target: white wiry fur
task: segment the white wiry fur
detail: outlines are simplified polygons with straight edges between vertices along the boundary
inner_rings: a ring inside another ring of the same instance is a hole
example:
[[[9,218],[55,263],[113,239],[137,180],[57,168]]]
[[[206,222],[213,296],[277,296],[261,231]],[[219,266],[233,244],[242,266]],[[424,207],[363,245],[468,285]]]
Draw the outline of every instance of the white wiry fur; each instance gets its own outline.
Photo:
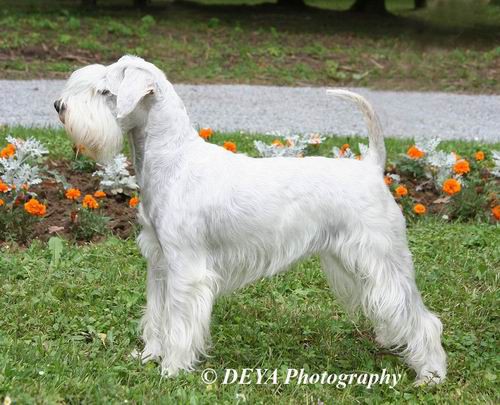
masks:
[[[212,307],[216,296],[285,270],[294,262],[315,253],[321,257],[324,270],[333,291],[349,310],[361,309],[374,325],[378,342],[385,347],[397,350],[417,373],[417,382],[441,382],[446,375],[446,356],[440,344],[441,322],[424,305],[415,282],[412,260],[407,244],[404,217],[383,180],[385,149],[381,130],[373,109],[360,95],[337,89],[333,94],[355,102],[364,113],[370,132],[370,148],[367,158],[362,161],[319,157],[297,158],[254,158],[232,153],[201,139],[191,125],[183,104],[164,74],[153,65],[136,57],[126,56],[110,66],[92,65],[74,72],[62,94],[60,116],[74,142],[85,145],[97,159],[104,159],[116,153],[122,143],[122,134],[128,134],[133,148],[134,162],[141,191],[140,220],[143,229],[137,241],[148,263],[147,290],[147,306],[143,319],[144,360],[153,359],[160,361],[163,375],[174,376],[181,370],[192,370],[201,356],[206,353]]]

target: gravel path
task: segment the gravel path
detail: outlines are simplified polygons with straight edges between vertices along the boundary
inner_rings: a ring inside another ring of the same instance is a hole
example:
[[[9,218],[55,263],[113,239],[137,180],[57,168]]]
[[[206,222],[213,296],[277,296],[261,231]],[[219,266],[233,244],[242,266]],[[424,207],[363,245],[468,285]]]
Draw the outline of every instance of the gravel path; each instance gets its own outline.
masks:
[[[265,132],[276,131],[283,134],[313,132],[348,135],[367,133],[360,114],[350,104],[326,95],[324,88],[299,88],[239,85],[180,85],[175,86],[185,103],[195,125],[211,127],[216,130],[225,131]],[[354,90],[366,96],[378,111],[387,136],[406,137],[437,135],[443,139],[477,139],[489,142],[500,142],[500,96],[464,95],[441,93],[375,91],[359,88]],[[0,80],[0,93],[3,101],[0,105],[0,124],[31,126],[60,126],[52,105],[62,89],[64,81],[52,80],[18,81]]]

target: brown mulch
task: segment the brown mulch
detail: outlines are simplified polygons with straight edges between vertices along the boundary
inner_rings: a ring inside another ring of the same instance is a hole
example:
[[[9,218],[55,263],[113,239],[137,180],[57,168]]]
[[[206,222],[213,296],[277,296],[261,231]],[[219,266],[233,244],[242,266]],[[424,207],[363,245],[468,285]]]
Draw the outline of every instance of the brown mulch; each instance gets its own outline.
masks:
[[[34,187],[33,191],[37,193],[39,200],[47,204],[47,213],[42,221],[38,222],[34,227],[34,231],[31,239],[47,240],[52,236],[59,236],[66,239],[74,239],[72,228],[75,218],[74,213],[76,204],[65,198],[63,186],[52,180],[45,180],[41,185]],[[100,205],[99,214],[109,218],[107,225],[108,231],[121,238],[127,238],[133,234],[136,221],[136,208],[130,208],[128,204],[130,197],[123,194],[113,195],[107,192],[107,198],[97,199]],[[99,189],[99,179],[92,176],[92,172],[75,171],[71,166],[71,162],[64,160],[55,161],[51,160],[48,164],[49,170],[53,170],[64,176],[69,184],[74,188],[78,188],[81,192],[80,203],[86,193],[92,195]],[[103,236],[95,236],[92,241],[99,241]]]

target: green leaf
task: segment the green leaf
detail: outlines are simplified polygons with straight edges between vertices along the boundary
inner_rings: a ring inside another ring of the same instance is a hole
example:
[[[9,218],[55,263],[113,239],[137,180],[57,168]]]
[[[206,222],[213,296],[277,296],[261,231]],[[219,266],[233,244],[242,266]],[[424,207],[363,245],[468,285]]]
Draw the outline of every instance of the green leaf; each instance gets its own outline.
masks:
[[[62,240],[58,237],[51,237],[48,242],[49,249],[51,253],[51,261],[50,266],[53,267],[57,267],[59,263],[62,251],[63,251],[63,244]]]

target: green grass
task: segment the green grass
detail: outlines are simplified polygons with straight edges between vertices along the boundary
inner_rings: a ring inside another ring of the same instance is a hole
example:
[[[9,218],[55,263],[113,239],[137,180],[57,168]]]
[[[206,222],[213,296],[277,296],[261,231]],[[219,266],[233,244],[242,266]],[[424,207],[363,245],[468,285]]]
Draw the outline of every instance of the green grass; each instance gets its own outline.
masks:
[[[0,308],[4,309],[0,318],[0,399],[7,395],[18,403],[118,403],[235,403],[245,398],[248,403],[401,403],[472,403],[498,403],[500,399],[496,385],[498,362],[498,324],[496,318],[500,256],[498,248],[498,226],[441,222],[431,218],[410,222],[409,233],[410,248],[414,256],[418,284],[427,305],[440,316],[444,324],[443,343],[449,357],[449,377],[442,386],[418,388],[411,386],[415,375],[401,361],[378,347],[368,322],[362,317],[348,318],[330,293],[316,257],[297,264],[292,271],[258,283],[218,300],[215,306],[211,331],[213,344],[210,358],[203,360],[195,372],[172,379],[161,379],[157,364],[142,365],[129,354],[135,349],[141,350],[138,324],[145,301],[146,265],[133,240],[121,240],[111,237],[99,244],[76,245],[65,242],[60,258],[56,259],[48,246],[35,241],[27,250],[6,244],[0,247]],[[368,390],[361,386],[350,386],[342,389],[327,385],[281,385],[286,368],[303,368],[310,373],[376,373],[385,368],[392,373],[403,373],[403,380],[393,389],[380,385]],[[200,371],[209,367],[215,369],[220,377],[226,369],[260,368],[279,369],[279,385],[255,385],[243,385],[203,384]],[[49,146],[50,158],[70,158],[72,154],[69,140],[62,130],[11,128],[0,128],[0,146],[8,133],[21,138],[32,136]],[[240,150],[254,156],[253,139],[272,140],[267,135],[215,134],[213,142],[220,144],[225,140],[234,140]],[[500,144],[487,145],[455,141],[443,143],[443,148],[465,155],[480,149],[500,149]],[[406,150],[412,140],[387,139],[390,160]],[[366,139],[334,137],[326,141],[320,152],[326,155],[333,145],[355,144]]]
[[[241,7],[233,0],[224,2],[234,7],[173,4],[141,11],[124,6],[126,0],[101,2],[102,8],[95,10],[84,10],[73,1],[19,2],[0,0],[2,34],[0,38],[0,78],[65,77],[77,67],[93,62],[110,63],[127,52],[141,56],[163,68],[171,81],[178,82],[216,83],[267,83],[283,85],[353,85],[379,88],[433,90],[496,93],[500,90],[498,75],[500,67],[500,7],[471,4],[412,12],[410,0],[388,0],[388,7],[394,15],[387,17],[360,16],[343,12],[350,4],[348,0],[336,1],[316,0],[310,4],[329,10],[285,10],[270,6]]]
[[[332,297],[315,258],[299,264],[290,272],[258,283],[217,301],[212,326],[213,346],[210,359],[203,361],[197,371],[171,379],[161,379],[156,364],[142,365],[129,355],[133,349],[141,347],[137,330],[145,295],[145,263],[132,240],[109,239],[100,245],[65,246],[59,264],[55,265],[47,248],[36,243],[24,252],[3,246],[0,256],[0,307],[4,309],[0,321],[0,397],[8,395],[18,403],[111,403],[128,401],[134,403],[234,403],[241,394],[251,403],[355,403],[359,402],[412,403],[498,403],[499,398],[495,378],[498,365],[497,344],[498,324],[494,321],[498,297],[496,270],[500,261],[497,228],[484,225],[447,224],[428,220],[414,225],[409,231],[410,246],[415,259],[417,280],[427,305],[439,314],[444,324],[444,345],[449,357],[449,377],[444,385],[434,388],[412,388],[413,374],[395,357],[387,354],[377,347],[369,324],[362,318],[350,320]],[[225,368],[276,368],[283,372],[288,368],[304,368],[310,372],[380,372],[383,368],[403,374],[403,380],[393,389],[380,385],[369,390],[356,386],[340,389],[326,385],[205,385],[201,380],[201,370],[209,366],[222,375]]]

